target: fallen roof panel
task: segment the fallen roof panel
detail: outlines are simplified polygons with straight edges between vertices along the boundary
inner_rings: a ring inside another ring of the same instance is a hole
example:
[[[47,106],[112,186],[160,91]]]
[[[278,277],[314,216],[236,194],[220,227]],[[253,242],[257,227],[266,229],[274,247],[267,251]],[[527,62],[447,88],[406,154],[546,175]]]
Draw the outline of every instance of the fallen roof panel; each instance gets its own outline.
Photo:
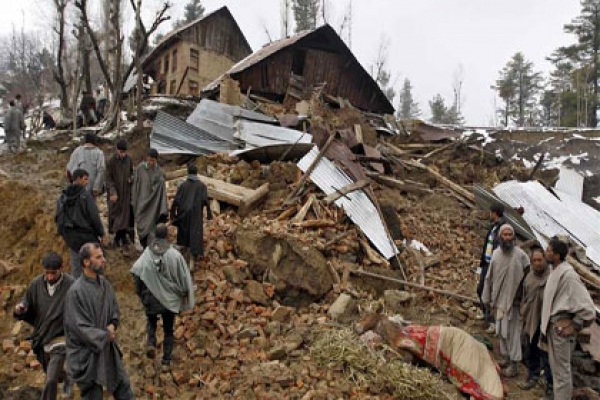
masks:
[[[335,203],[338,207],[343,208],[346,213],[350,218],[363,232],[366,236],[387,260],[398,254],[398,250],[388,234],[384,224],[380,217],[377,209],[373,203],[363,190],[357,190],[339,198]],[[327,195],[335,193],[340,189],[354,182],[351,178],[326,157],[323,157],[314,169],[310,176],[311,180]],[[298,166],[302,171],[306,172],[310,166],[318,156],[319,151],[315,145],[310,152],[299,161]]]
[[[577,200],[581,201],[583,197],[583,193],[584,177],[578,173],[574,170],[565,167],[561,167],[560,170],[559,179],[555,185],[555,188],[563,193],[568,194],[572,196]]]
[[[238,121],[239,138],[252,146],[260,147],[288,143],[312,143],[312,135],[307,133],[291,129],[243,120]]]
[[[179,154],[206,155],[221,152],[227,152],[232,149],[230,144],[221,140],[216,136],[209,133],[168,114],[164,112],[159,111],[155,120],[150,138],[151,147],[156,148],[160,154]]]

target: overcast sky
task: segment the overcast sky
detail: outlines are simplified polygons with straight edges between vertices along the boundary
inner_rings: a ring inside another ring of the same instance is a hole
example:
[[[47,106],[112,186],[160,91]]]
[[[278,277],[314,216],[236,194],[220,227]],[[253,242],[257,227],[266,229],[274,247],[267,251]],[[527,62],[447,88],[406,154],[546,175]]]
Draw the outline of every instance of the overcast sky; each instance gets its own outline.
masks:
[[[580,8],[579,0],[352,0],[353,13],[352,28],[352,51],[367,70],[375,58],[382,35],[389,37],[389,65],[399,90],[404,78],[410,79],[414,88],[414,94],[427,118],[429,114],[428,101],[438,92],[450,103],[452,98],[452,79],[460,65],[464,71],[463,112],[469,125],[490,125],[494,112],[494,93],[490,88],[504,64],[518,51],[522,51],[529,60],[533,61],[537,69],[546,71],[551,67],[545,59],[556,47],[573,42],[574,38],[562,32],[563,25],[578,15]],[[275,39],[281,34],[279,0],[204,0],[203,3],[208,12],[227,4],[254,50],[268,42],[266,28]],[[24,22],[26,30],[47,30],[51,21],[41,5],[48,0],[0,0],[0,34],[10,33],[13,25],[19,30]],[[328,20],[338,31],[349,0],[329,0]],[[180,18],[186,0],[174,0],[173,17]],[[157,10],[160,0],[143,0],[148,9]],[[146,21],[152,17],[148,10]],[[397,108],[397,97],[394,102]]]

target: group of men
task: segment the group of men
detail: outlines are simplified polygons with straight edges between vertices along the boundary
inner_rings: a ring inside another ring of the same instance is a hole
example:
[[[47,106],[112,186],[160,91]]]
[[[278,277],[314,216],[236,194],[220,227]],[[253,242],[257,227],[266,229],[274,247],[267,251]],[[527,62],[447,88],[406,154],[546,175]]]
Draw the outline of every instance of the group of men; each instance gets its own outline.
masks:
[[[19,152],[21,136],[25,139],[26,131],[26,126],[24,120],[24,111],[21,99],[21,95],[17,94],[14,99],[9,101],[9,109],[5,115],[3,121],[3,128],[5,132],[5,140],[8,146],[9,152],[14,154]]]
[[[120,316],[114,289],[104,275],[106,261],[103,248],[109,242],[95,200],[106,189],[109,208],[109,232],[114,235],[113,244],[120,248],[135,240],[134,225],[144,250],[130,270],[136,291],[144,307],[147,320],[147,357],[156,357],[158,317],[162,318],[164,337],[161,362],[164,368],[169,368],[173,354],[175,316],[182,311],[192,309],[195,303],[193,281],[185,257],[168,241],[167,212],[165,177],[157,162],[158,152],[151,148],[146,159],[134,169],[131,158],[127,154],[127,143],[122,140],[117,143],[115,153],[105,165],[103,152],[98,148],[92,135],[86,135],[84,144],[75,149],[67,166],[67,176],[71,182],[57,200],[56,227],[70,249],[71,274],[65,272],[62,256],[49,251],[42,261],[43,273],[32,281],[22,301],[15,306],[14,316],[33,325],[32,347],[46,373],[46,383],[42,395],[42,399],[57,399],[59,381],[64,381],[64,394],[70,397],[72,381],[79,386],[82,399],[101,399],[105,389],[117,399],[130,399],[134,396],[116,339]],[[171,213],[173,224],[179,226],[178,240],[194,254],[202,256],[202,212],[208,205],[206,186],[198,180],[196,167],[190,164],[188,178],[179,188]]]
[[[517,245],[515,231],[504,217],[504,208],[500,205],[493,205],[490,210],[492,225],[486,236],[480,264],[481,272],[478,289],[485,320],[489,325],[488,333],[495,333],[499,340],[501,358],[499,362],[504,376],[513,377],[518,376],[518,364],[524,360],[528,371],[527,379],[519,386],[526,391],[536,386],[543,372],[547,383],[545,399],[570,400],[573,389],[571,367],[571,356],[574,350],[578,332],[592,324],[596,317],[595,305],[577,273],[566,260],[568,255],[568,244],[556,238],[551,239],[545,251],[539,246],[531,247],[529,255]]]

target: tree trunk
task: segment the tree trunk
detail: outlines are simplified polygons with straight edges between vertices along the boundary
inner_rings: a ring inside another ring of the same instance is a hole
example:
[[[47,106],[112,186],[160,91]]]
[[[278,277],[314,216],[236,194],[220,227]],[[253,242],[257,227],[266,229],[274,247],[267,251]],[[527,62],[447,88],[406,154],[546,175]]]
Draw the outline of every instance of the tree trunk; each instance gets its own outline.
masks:
[[[141,15],[141,10],[142,0],[137,0],[136,19],[137,32],[136,39],[136,49],[135,60],[137,77],[136,88],[136,108],[137,126],[139,129],[143,128],[142,99],[143,83],[143,73],[141,65],[141,56],[142,38]]]
[[[597,127],[597,120],[598,98],[599,86],[598,82],[599,78],[599,65],[598,54],[600,50],[600,39],[599,35],[600,25],[600,8],[596,5],[594,9],[593,46],[593,67],[591,79],[593,80],[593,94],[588,112],[589,112],[589,126],[593,127]]]
[[[60,108],[67,114],[69,107],[69,102],[67,84],[64,75],[63,61],[65,41],[65,14],[66,2],[59,0],[55,0],[58,22],[57,32],[58,36],[58,44],[56,56],[56,69],[53,74],[55,80],[59,86],[60,90]]]

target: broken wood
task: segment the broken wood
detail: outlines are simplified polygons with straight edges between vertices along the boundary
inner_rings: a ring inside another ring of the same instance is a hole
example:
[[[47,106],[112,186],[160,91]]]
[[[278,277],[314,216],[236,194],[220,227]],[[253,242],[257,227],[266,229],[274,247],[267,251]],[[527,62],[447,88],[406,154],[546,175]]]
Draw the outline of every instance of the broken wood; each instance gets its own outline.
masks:
[[[363,135],[362,128],[360,124],[355,124],[354,127],[357,143],[362,144],[363,142]]]
[[[567,260],[573,267],[579,275],[580,275],[593,287],[600,290],[600,278],[589,270],[590,269],[573,257],[574,256],[568,255]]]
[[[534,176],[541,166],[544,160],[545,156],[546,153],[541,153],[540,157],[539,158],[534,167],[529,175],[527,180],[529,181],[533,179],[534,177]]]
[[[340,284],[341,282],[340,276],[339,275],[336,269],[333,265],[333,264],[335,261],[335,259],[334,259],[330,262],[328,262],[326,263],[331,274],[334,282],[334,284]]]
[[[312,205],[316,198],[315,194],[311,194],[306,202],[299,211],[291,220],[292,223],[297,223],[302,222],[305,218]]]
[[[332,227],[336,226],[336,222],[329,220],[307,220],[309,221],[304,221],[296,223],[292,223],[292,227],[313,228],[319,228]]]
[[[470,202],[475,203],[475,196],[470,192],[461,186],[450,180],[434,169],[417,161],[410,161],[402,160],[401,162],[414,167],[428,172],[435,177],[437,181],[455,192],[467,200],[472,201]]]
[[[296,196],[310,176],[313,171],[317,166],[333,142],[335,138],[336,134],[334,133],[330,135],[330,136],[324,146],[320,150],[317,156],[313,161],[309,167],[295,187],[285,200],[283,204],[287,205],[291,204]]]
[[[367,276],[391,282],[393,282],[410,287],[422,290],[429,291],[436,293],[442,294],[446,296],[478,304],[479,300],[475,298],[459,294],[449,291],[426,286],[414,283],[399,279],[389,277],[360,270],[354,269],[350,271],[352,274],[359,275]]]
[[[402,191],[407,193],[424,194],[431,194],[435,192],[426,186],[426,185],[414,183],[410,183],[389,177],[388,176],[372,172],[365,171],[367,176],[372,179],[379,183],[388,187]]]
[[[289,219],[296,211],[297,207],[295,206],[291,206],[286,210],[281,213],[276,219],[277,221],[281,221]]]
[[[423,156],[423,158],[428,158],[434,155],[444,151],[454,146],[455,144],[456,143],[451,143],[433,150]]]
[[[371,263],[384,266],[389,268],[390,263],[381,256],[374,250],[371,247],[367,241],[362,238],[359,242],[367,258]]]
[[[330,205],[340,198],[345,196],[353,191],[360,190],[364,188],[369,185],[369,182],[365,180],[360,180],[355,182],[340,189],[338,189],[333,193],[327,196],[323,201],[326,205]]]
[[[328,241],[324,244],[324,248],[326,249],[336,243],[344,239],[352,234],[353,232],[354,231],[350,230],[337,235]]]
[[[270,187],[269,183],[265,183],[257,189],[254,190],[246,196],[243,200],[241,205],[239,209],[239,215],[243,217],[244,216],[250,213],[252,209],[254,209],[257,204],[260,203],[269,192],[269,187]]]

